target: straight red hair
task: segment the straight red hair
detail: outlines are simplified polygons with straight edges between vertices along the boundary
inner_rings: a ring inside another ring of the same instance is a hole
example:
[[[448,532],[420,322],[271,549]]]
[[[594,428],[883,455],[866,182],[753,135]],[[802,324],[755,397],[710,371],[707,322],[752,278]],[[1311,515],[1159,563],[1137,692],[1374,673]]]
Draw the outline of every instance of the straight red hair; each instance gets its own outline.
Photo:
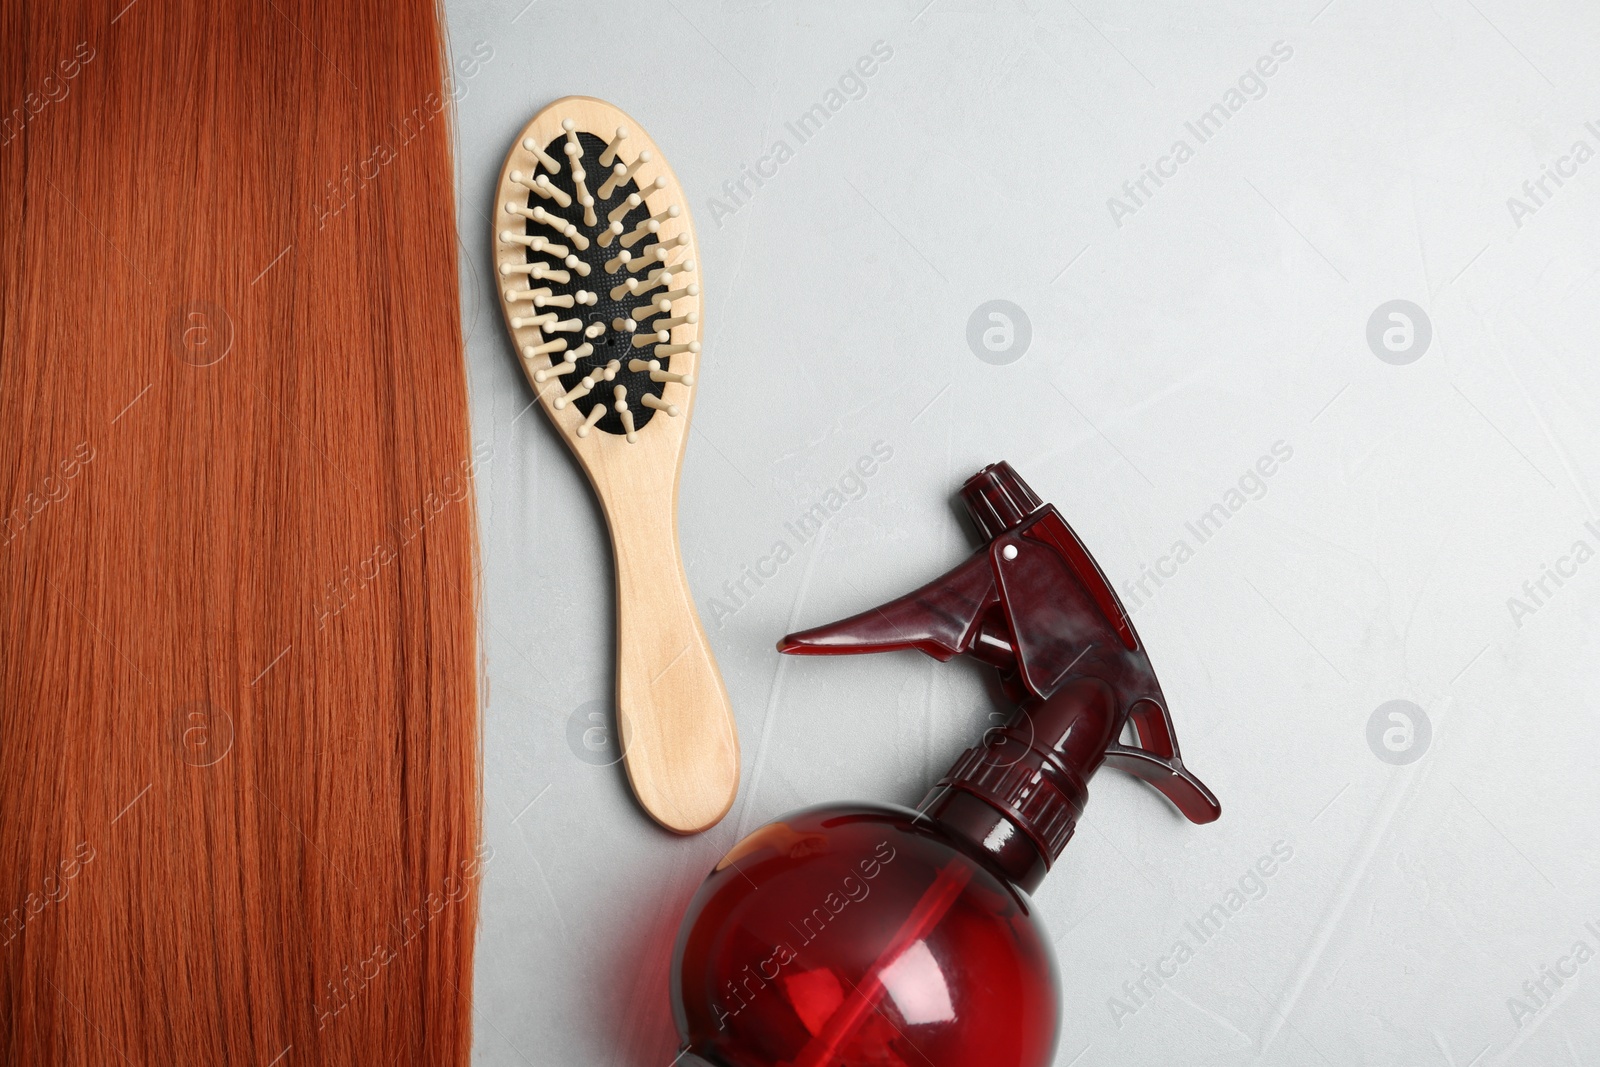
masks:
[[[480,854],[476,533],[459,304],[446,53],[434,0],[0,3],[0,1061],[10,1065],[465,1064],[470,1050],[470,985]]]

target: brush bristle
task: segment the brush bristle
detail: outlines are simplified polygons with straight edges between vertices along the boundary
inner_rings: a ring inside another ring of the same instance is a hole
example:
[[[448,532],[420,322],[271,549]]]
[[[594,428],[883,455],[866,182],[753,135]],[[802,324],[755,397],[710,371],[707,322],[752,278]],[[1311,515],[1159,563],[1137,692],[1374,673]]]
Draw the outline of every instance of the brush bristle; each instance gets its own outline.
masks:
[[[620,125],[604,137],[562,120],[560,133],[542,145],[529,135],[518,144],[508,176],[516,194],[504,204],[505,214],[519,222],[497,232],[509,322],[535,382],[561,386],[551,402],[559,410],[571,405],[584,416],[574,433],[586,439],[594,429],[633,442],[658,412],[669,418],[680,416],[680,403],[665,394],[669,388],[687,392],[695,376],[670,370],[673,354],[699,354],[698,341],[674,342],[673,331],[685,326],[685,338],[698,335],[698,312],[674,313],[674,301],[699,297],[699,287],[679,277],[694,271],[688,231],[664,239],[659,232],[685,212],[667,199],[668,182],[651,154]],[[574,309],[582,315],[564,319],[546,308]],[[566,337],[579,333],[588,341],[569,349]],[[637,348],[655,359],[631,358]],[[583,374],[569,387],[570,374]]]

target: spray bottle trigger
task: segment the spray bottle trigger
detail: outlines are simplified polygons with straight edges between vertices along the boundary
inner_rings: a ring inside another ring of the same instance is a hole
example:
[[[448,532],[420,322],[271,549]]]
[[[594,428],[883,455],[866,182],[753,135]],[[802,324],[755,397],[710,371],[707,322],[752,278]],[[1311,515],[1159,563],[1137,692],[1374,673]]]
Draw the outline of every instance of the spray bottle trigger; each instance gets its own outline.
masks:
[[[1211,790],[1184,767],[1168,714],[1164,706],[1154,700],[1144,699],[1137,702],[1130,712],[1128,721],[1132,724],[1141,748],[1115,742],[1106,748],[1105,763],[1124,771],[1150,784],[1170,800],[1186,818],[1197,824],[1210,823],[1221,816],[1220,804]]]

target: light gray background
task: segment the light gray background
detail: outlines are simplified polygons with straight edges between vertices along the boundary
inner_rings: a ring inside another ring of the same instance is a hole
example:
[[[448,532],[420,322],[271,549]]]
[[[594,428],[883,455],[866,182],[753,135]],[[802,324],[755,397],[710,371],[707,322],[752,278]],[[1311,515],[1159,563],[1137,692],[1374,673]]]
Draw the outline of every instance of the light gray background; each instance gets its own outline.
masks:
[[[1063,1023],[1057,1064],[1579,1064],[1600,1061],[1600,960],[1590,960],[1519,1027],[1507,1001],[1582,941],[1600,951],[1600,867],[1594,855],[1594,659],[1600,562],[1587,561],[1537,606],[1523,590],[1582,540],[1593,549],[1599,455],[1594,324],[1600,262],[1600,159],[1588,161],[1519,223],[1506,203],[1581,140],[1600,150],[1600,15],[1592,4],[1500,0],[1108,3],[767,3],[457,0],[448,11],[455,53],[486,41],[493,57],[459,82],[460,208],[475,434],[493,449],[479,480],[487,597],[486,831],[490,845],[476,977],[477,1062],[665,1067],[675,1056],[664,982],[679,912],[708,868],[741,834],[797,805],[848,798],[911,803],[987,723],[980,670],[907,655],[796,662],[773,653],[778,635],[864,609],[944,572],[974,547],[951,499],[966,475],[1004,457],[1076,526],[1121,592],[1184,539],[1194,551],[1134,611],[1168,695],[1185,757],[1225,804],[1219,824],[1192,827],[1142,784],[1104,772],[1073,844],[1036,899],[1061,961]],[[568,739],[573,713],[612,694],[613,605],[608,541],[588,485],[523,384],[486,281],[492,185],[511,137],[538,108],[566,94],[600,95],[632,113],[661,144],[692,198],[706,295],[707,351],[681,489],[680,532],[688,573],[736,709],[744,756],[740,798],[720,827],[691,840],[659,832],[633,804],[620,768],[585,763]],[[750,602],[715,625],[710,601],[880,439],[894,456]],[[1280,840],[1294,856],[1149,1002],[1117,1023],[1108,1004]],[[1031,322],[1031,346],[1006,366],[981,361],[967,345],[968,317],[990,299],[1012,300]],[[1415,302],[1432,324],[1431,346],[1406,366],[1380,360],[1366,340],[1372,312],[1396,298]],[[1414,701],[1433,734],[1418,759],[1395,765],[1369,743],[1368,720],[1388,700]],[[880,40],[894,54],[807,144],[784,130]],[[1206,144],[1185,129],[1280,40],[1294,54]],[[1203,545],[1186,528],[1280,441],[1293,456]],[[781,137],[795,156],[719,227],[708,200]],[[1195,155],[1118,226],[1106,202],[1182,137]]]

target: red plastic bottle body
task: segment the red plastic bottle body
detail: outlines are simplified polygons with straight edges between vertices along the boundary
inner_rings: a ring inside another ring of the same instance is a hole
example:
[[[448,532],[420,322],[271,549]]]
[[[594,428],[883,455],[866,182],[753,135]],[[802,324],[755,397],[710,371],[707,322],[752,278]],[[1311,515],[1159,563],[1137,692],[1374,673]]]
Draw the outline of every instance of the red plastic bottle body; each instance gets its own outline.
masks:
[[[711,873],[689,906],[675,950],[672,971],[673,1014],[690,1064],[695,1056],[716,1067],[1042,1067],[1052,1060],[1057,1031],[1059,995],[1054,958],[1026,895],[965,852],[932,819],[893,807],[826,806],[801,810],[748,835]]]

